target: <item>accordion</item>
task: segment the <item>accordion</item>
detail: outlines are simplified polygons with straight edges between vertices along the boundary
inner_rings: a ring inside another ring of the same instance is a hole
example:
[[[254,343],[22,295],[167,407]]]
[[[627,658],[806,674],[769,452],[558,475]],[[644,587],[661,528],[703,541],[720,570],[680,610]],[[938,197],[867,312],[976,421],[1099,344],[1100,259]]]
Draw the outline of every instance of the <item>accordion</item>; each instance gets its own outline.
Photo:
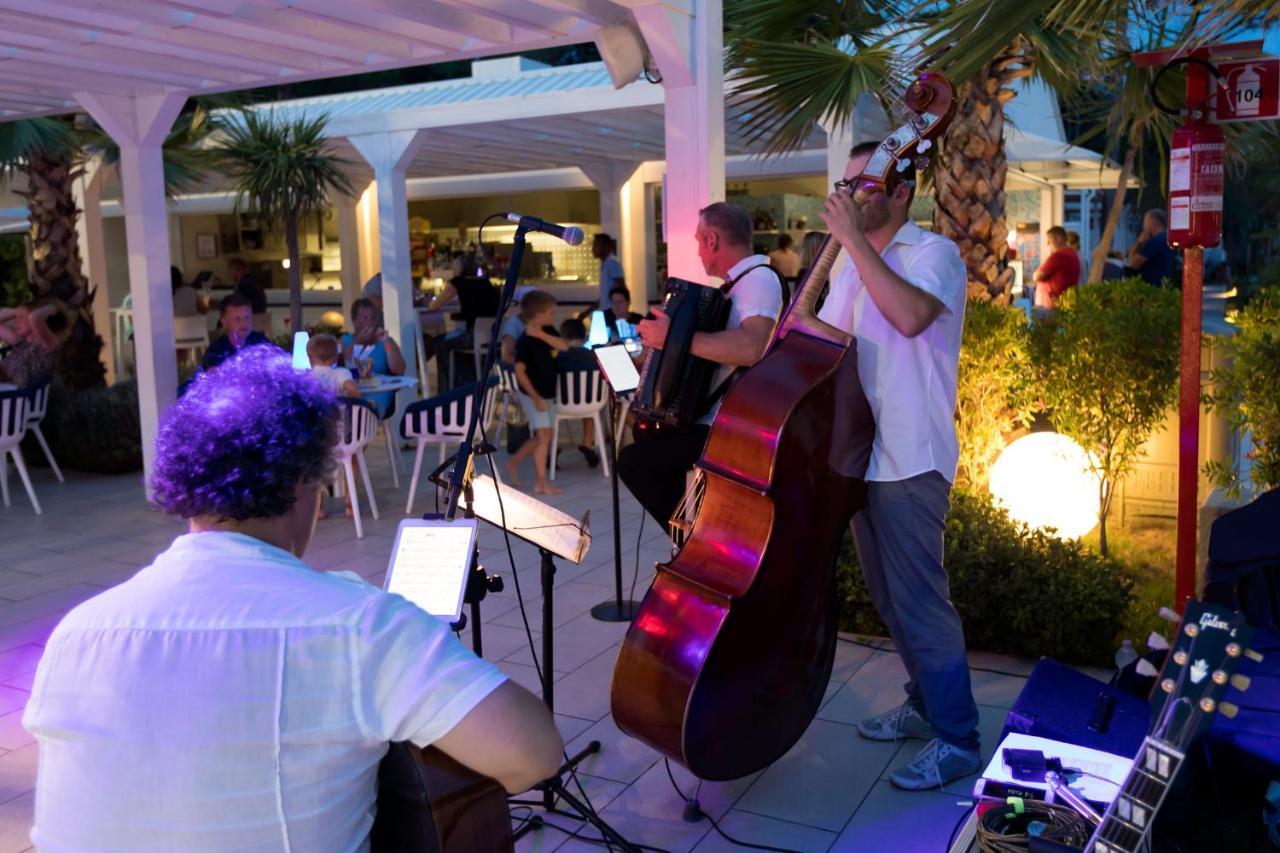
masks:
[[[664,309],[671,323],[663,350],[649,352],[641,371],[639,383],[629,411],[641,422],[660,427],[676,428],[689,426],[705,413],[713,381],[720,367],[717,363],[693,356],[691,352],[692,341],[696,332],[717,332],[725,329],[731,305],[730,299],[720,289],[672,278],[667,280]]]

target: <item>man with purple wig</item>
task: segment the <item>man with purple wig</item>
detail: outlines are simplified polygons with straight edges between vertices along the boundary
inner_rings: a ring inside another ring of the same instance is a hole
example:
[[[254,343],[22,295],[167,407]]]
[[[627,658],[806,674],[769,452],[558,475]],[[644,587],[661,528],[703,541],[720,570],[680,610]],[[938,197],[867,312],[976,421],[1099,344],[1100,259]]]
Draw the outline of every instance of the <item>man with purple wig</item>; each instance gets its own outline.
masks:
[[[233,850],[368,850],[378,766],[391,741],[431,745],[516,792],[553,774],[564,746],[543,703],[461,645],[445,624],[404,600],[351,577],[317,572],[301,561],[314,529],[321,492],[331,476],[338,418],[335,396],[307,373],[294,372],[288,356],[270,347],[249,347],[197,381],[169,412],[158,436],[152,498],[163,511],[189,521],[189,532],[132,578],[73,609],[53,632],[40,663],[24,723],[41,744],[32,842],[44,850],[216,851]]]

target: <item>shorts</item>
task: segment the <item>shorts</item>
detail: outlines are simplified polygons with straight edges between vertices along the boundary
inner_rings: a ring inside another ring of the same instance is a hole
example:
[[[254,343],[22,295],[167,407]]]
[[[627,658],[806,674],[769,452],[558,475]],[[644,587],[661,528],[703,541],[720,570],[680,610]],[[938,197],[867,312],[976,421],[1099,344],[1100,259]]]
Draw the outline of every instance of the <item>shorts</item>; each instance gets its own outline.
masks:
[[[531,430],[544,429],[551,429],[554,413],[554,401],[546,400],[547,408],[544,412],[538,410],[532,398],[520,391],[519,397]]]

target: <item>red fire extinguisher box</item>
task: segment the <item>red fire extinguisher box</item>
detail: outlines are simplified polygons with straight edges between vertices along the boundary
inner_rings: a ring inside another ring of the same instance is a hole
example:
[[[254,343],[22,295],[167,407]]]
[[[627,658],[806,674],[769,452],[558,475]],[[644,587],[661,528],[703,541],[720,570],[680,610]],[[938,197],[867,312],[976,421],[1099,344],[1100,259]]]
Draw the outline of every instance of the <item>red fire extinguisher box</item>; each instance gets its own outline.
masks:
[[[1182,248],[1216,246],[1221,241],[1224,177],[1225,135],[1220,127],[1192,116],[1172,133],[1169,181],[1168,242],[1171,247]]]

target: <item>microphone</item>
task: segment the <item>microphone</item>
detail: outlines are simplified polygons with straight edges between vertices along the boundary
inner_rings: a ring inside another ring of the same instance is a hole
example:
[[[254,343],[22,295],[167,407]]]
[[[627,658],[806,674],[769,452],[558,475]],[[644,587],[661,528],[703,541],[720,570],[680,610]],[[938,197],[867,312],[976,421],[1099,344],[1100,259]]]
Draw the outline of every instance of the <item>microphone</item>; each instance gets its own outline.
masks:
[[[584,233],[582,229],[576,226],[563,226],[530,216],[525,216],[518,213],[509,212],[504,215],[509,221],[514,222],[527,231],[549,234],[563,240],[568,244],[574,246],[581,244],[584,238]]]

